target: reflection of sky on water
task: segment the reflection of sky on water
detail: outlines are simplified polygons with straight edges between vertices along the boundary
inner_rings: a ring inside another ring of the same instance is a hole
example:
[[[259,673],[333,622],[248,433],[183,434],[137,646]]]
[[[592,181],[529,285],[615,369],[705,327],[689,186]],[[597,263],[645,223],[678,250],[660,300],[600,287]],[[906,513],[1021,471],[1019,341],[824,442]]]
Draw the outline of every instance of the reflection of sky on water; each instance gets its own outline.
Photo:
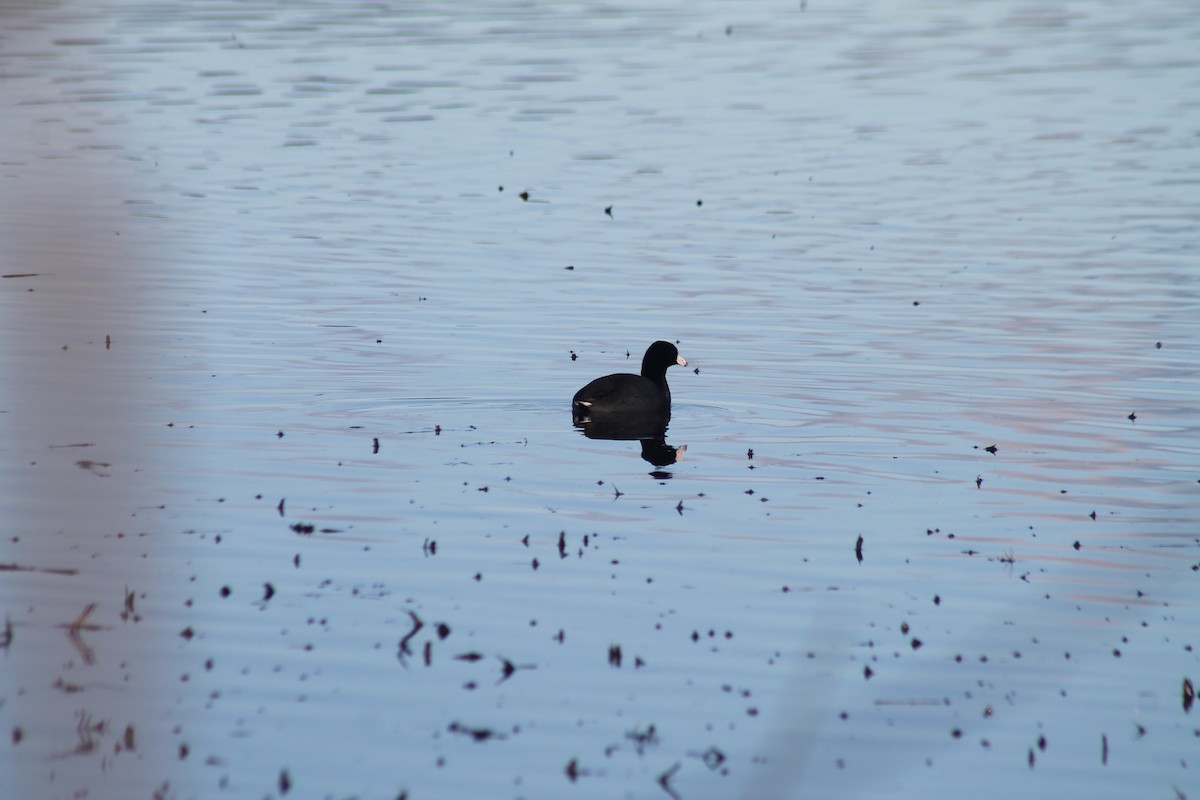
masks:
[[[13,630],[0,724],[15,733],[0,763],[34,797],[50,786],[132,796],[272,795],[285,769],[297,795],[652,795],[662,774],[686,798],[778,788],[875,797],[960,792],[1165,792],[1190,785],[1191,730],[1177,703],[1180,679],[1200,674],[1191,650],[1198,413],[1194,187],[1185,174],[1196,147],[1191,60],[1197,22],[1175,5],[1049,9],[998,6],[697,4],[617,10],[548,4],[413,9],[372,4],[194,5],[170,12],[120,3],[1,10],[0,275],[0,295],[3,486],[12,533],[0,547],[0,598]],[[689,449],[655,479],[638,442],[588,441],[566,425],[571,392],[660,337],[679,338],[694,368],[671,375],[676,404],[667,442]],[[73,639],[62,627],[98,603]]]

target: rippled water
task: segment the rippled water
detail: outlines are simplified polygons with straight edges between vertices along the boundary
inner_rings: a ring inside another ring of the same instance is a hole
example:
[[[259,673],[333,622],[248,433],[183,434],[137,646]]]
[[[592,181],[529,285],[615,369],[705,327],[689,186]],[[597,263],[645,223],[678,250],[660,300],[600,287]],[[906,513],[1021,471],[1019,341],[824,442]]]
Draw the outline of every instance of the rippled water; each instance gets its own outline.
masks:
[[[0,446],[6,533],[0,541],[0,769],[19,797],[648,797],[1196,797],[1199,722],[1187,691],[1200,679],[1200,351],[1198,17],[1186,4],[762,3],[733,4],[9,3],[0,6]],[[691,365],[669,373],[676,406],[666,444],[687,449],[676,464],[648,464],[638,443],[584,439],[570,426],[569,397],[593,376],[636,368],[645,345],[675,339]]]

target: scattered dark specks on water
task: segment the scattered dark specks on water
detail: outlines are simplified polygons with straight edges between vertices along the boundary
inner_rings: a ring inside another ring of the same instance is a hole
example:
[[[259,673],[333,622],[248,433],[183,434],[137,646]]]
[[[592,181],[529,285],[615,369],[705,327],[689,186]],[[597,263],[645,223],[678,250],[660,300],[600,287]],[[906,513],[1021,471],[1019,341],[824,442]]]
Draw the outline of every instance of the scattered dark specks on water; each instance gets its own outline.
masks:
[[[697,207],[701,207],[703,202],[702,199],[697,199],[696,204]]]
[[[288,771],[285,769],[280,772],[278,781],[279,789],[281,795],[286,795],[289,791],[292,785],[292,781]]]
[[[499,185],[498,187],[498,191],[501,192],[505,191],[504,190],[504,186],[503,185]]]
[[[578,357],[574,350],[570,351],[570,357],[573,362],[577,360]]]
[[[920,301],[913,301],[912,305],[914,306],[918,306],[920,305]]]
[[[276,434],[277,438],[281,439],[285,436],[284,432],[280,431],[279,430]]]
[[[1185,677],[1182,686],[1182,702],[1184,713],[1190,713],[1195,697],[1195,692],[1194,687],[1190,679]]]
[[[1080,541],[1079,540],[1075,540],[1072,545],[1073,549],[1077,551],[1079,551],[1080,550],[1082,546]]]
[[[181,630],[180,636],[186,640],[190,640],[194,638],[195,634],[194,630],[189,626]]]
[[[604,209],[604,213],[609,217],[612,218],[613,216],[612,212],[613,206],[609,205]]]

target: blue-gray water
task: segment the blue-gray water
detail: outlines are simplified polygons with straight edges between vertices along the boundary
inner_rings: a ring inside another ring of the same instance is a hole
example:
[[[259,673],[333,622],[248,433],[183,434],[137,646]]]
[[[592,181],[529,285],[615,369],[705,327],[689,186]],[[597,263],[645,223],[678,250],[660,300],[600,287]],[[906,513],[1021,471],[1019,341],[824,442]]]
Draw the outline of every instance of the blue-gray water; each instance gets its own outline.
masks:
[[[1200,797],[1200,712],[1184,700],[1200,676],[1200,101],[1200,17],[1189,3],[756,2],[736,3],[7,3],[0,7],[0,460],[5,532],[0,541],[0,772],[16,798],[614,798]],[[633,442],[586,440],[570,426],[569,397],[593,376],[636,368],[643,348],[657,338],[676,340],[691,366],[669,372],[676,405],[666,443],[687,448],[680,462],[656,468]]]

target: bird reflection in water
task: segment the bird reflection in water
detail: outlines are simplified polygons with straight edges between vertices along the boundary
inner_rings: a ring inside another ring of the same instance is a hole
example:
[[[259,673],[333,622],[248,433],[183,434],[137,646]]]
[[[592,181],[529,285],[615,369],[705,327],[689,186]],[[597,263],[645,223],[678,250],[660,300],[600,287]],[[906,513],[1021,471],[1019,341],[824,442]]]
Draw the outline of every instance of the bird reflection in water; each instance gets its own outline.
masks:
[[[623,440],[627,441],[638,440],[641,446],[641,457],[653,466],[661,468],[673,465],[682,459],[687,449],[687,445],[674,446],[666,443],[666,426],[659,424],[647,424],[647,420],[628,419],[617,421],[596,421],[573,413],[573,423],[586,437],[594,439]],[[671,478],[670,473],[655,471],[652,476],[662,478]]]

